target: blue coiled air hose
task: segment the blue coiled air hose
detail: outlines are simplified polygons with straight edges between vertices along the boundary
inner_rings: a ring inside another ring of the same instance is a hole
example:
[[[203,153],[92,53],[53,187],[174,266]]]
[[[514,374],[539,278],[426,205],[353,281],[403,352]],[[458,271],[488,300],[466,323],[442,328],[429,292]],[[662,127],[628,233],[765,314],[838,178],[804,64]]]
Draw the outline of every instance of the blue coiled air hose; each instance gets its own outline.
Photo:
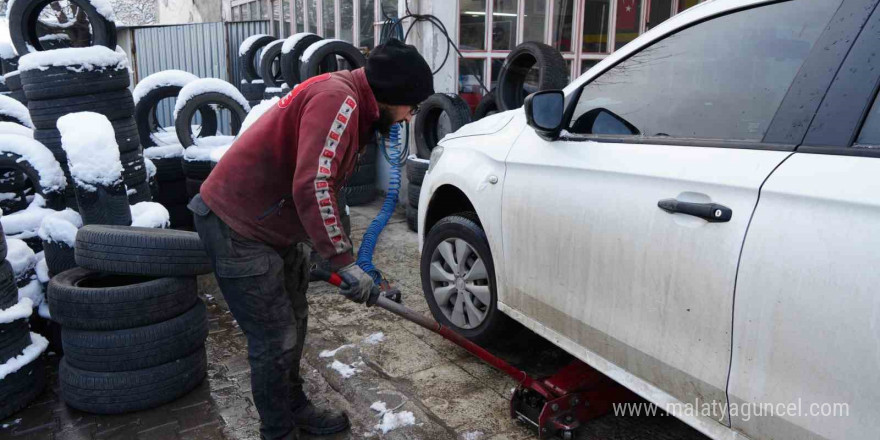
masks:
[[[391,129],[387,147],[384,138],[381,138],[379,148],[385,149],[391,166],[389,174],[388,190],[382,207],[365,232],[358,252],[357,265],[365,272],[371,276],[377,285],[381,283],[382,279],[381,273],[372,263],[373,255],[379,236],[394,213],[398,200],[398,196],[401,185],[401,131],[400,124],[395,124]]]

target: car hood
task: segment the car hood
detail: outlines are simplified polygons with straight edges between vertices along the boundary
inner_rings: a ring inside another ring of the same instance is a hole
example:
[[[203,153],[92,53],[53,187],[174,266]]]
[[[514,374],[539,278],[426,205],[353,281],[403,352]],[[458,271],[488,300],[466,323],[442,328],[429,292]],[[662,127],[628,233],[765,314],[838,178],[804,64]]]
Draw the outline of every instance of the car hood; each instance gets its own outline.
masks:
[[[516,109],[488,116],[477,121],[465,125],[456,131],[448,134],[437,144],[440,145],[450,140],[459,138],[475,136],[491,135],[500,131],[515,117],[517,113],[523,111],[520,109]]]

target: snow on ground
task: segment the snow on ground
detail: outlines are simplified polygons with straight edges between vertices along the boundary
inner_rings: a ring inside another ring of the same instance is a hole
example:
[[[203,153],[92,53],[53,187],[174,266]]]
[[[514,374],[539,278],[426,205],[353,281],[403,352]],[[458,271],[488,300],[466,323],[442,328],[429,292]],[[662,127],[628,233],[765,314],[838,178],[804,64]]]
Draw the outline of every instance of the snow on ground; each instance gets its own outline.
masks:
[[[131,226],[136,227],[159,228],[167,228],[170,224],[170,217],[169,213],[165,207],[159,203],[153,202],[141,202],[131,206],[131,212],[132,222]]]
[[[371,345],[375,345],[384,340],[385,336],[383,332],[378,332],[372,334],[366,338],[365,337],[364,342]]]
[[[0,95],[0,115],[7,116],[15,119],[28,128],[34,129],[34,127],[27,107],[17,100],[7,96]]]
[[[253,45],[257,40],[268,35],[264,34],[255,34],[245,39],[241,44],[239,48],[239,55],[242,56],[246,54],[246,53]]]
[[[48,242],[62,242],[71,247],[75,247],[75,240],[78,229],[82,227],[83,223],[80,214],[69,208],[65,208],[67,209],[50,214],[43,218],[38,232],[41,239]]]
[[[398,428],[415,424],[415,419],[413,413],[409,411],[402,411],[398,413],[388,410],[385,402],[377,401],[372,404],[370,408],[380,413],[381,417],[381,421],[375,426],[375,429],[382,431],[383,434]]]
[[[154,160],[158,159],[177,158],[182,157],[184,153],[184,149],[181,144],[177,143],[172,144],[144,148],[144,158]]]
[[[19,60],[19,71],[40,70],[45,70],[51,67],[66,67],[70,70],[76,72],[111,69],[128,69],[128,62],[125,53],[116,51],[103,46],[92,46],[77,48],[65,48],[46,51],[32,52],[23,56]]]
[[[45,207],[45,201],[41,195],[37,194],[25,210],[20,211],[7,215],[3,216],[0,220],[7,238],[24,239],[35,237],[39,235],[39,229],[43,219],[47,216],[59,212]]]
[[[333,42],[344,42],[343,40],[335,39],[325,39],[316,42],[308,46],[308,48],[302,53],[301,60],[303,63],[307,63],[312,55],[320,48],[324,46]]]
[[[133,93],[133,97],[135,104],[147,94],[151,91],[160,87],[169,86],[183,87],[191,82],[200,79],[195,75],[186,71],[170,69],[154,73],[141,80],[134,89]]]
[[[106,116],[92,112],[79,112],[65,115],[59,118],[57,124],[58,129],[61,134],[62,147],[67,154],[71,176],[78,186],[89,191],[95,191],[97,186],[111,186],[122,180],[123,167],[120,161],[119,150],[112,125]]]
[[[274,107],[276,103],[280,102],[280,97],[274,97],[270,99],[261,101],[259,104],[255,105],[247,115],[245,119],[242,123],[237,137],[239,137],[257,120],[270,109]]]
[[[349,378],[355,375],[359,370],[350,365],[341,362],[335,359],[331,364],[328,364],[328,368],[329,367],[336,371],[345,379]]]
[[[46,192],[60,191],[64,189],[67,183],[63,171],[51,151],[42,144],[33,139],[24,136],[8,134],[4,134],[0,136],[0,154],[5,153],[11,153],[21,156],[21,159],[28,162],[40,175],[40,187]]]
[[[33,139],[33,130],[27,127],[21,125],[17,123],[5,121],[0,121],[0,135],[7,134],[17,135],[22,136]]]
[[[0,380],[2,380],[8,375],[14,373],[37,358],[48,346],[48,340],[39,334],[31,332],[31,345],[25,348],[22,354],[11,359],[0,366]]]
[[[286,54],[293,50],[296,44],[303,38],[310,35],[316,35],[308,32],[301,32],[303,33],[298,33],[291,36],[284,40],[282,48],[282,54]]]
[[[33,310],[33,304],[31,300],[26,298],[20,300],[14,305],[6,309],[0,310],[0,324],[7,324],[19,319],[29,318]]]
[[[339,347],[333,350],[323,350],[319,355],[319,357],[325,358],[330,357],[332,357],[336,355],[336,353],[346,348],[354,347],[354,345],[348,344]]]
[[[232,84],[219,78],[203,78],[189,83],[182,88],[177,98],[173,115],[175,121],[178,115],[189,100],[196,96],[208,93],[217,93],[225,95],[231,98],[244,108],[245,112],[250,111],[250,106],[245,98],[237,88]]]

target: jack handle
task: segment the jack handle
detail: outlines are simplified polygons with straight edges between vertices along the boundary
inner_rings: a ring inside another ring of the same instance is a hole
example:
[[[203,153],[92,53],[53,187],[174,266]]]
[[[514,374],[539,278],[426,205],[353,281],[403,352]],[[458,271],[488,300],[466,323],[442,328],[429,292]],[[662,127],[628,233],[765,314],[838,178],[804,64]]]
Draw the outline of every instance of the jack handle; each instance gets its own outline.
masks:
[[[383,281],[381,287],[374,285],[371,291],[370,297],[367,301],[367,306],[371,306],[376,305],[380,297],[386,298],[391,301],[401,304],[402,303],[400,290],[391,286],[387,281]],[[313,267],[310,272],[316,278],[340,288],[346,285],[343,279],[336,273],[333,273],[323,269]]]

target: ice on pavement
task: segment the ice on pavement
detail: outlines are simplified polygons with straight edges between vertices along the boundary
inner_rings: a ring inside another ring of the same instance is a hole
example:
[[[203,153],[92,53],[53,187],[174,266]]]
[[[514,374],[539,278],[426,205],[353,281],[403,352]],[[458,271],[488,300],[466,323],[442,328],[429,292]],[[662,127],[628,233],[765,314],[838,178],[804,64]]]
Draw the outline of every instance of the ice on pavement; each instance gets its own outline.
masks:
[[[350,365],[341,362],[337,360],[334,360],[331,364],[327,365],[338,373],[345,379],[352,377],[359,371]]]
[[[363,340],[365,341],[364,342],[371,345],[375,345],[383,341],[385,336],[383,332],[379,332],[372,334]]]
[[[319,357],[326,358],[335,356],[337,352],[346,348],[353,347],[353,345],[349,344],[345,344],[333,350],[323,350],[319,355]]]
[[[397,413],[388,410],[385,402],[377,401],[372,404],[370,408],[380,413],[381,417],[381,421],[375,426],[375,429],[380,430],[384,434],[401,427],[413,425],[415,424],[415,419],[413,413],[409,411],[402,411]]]

